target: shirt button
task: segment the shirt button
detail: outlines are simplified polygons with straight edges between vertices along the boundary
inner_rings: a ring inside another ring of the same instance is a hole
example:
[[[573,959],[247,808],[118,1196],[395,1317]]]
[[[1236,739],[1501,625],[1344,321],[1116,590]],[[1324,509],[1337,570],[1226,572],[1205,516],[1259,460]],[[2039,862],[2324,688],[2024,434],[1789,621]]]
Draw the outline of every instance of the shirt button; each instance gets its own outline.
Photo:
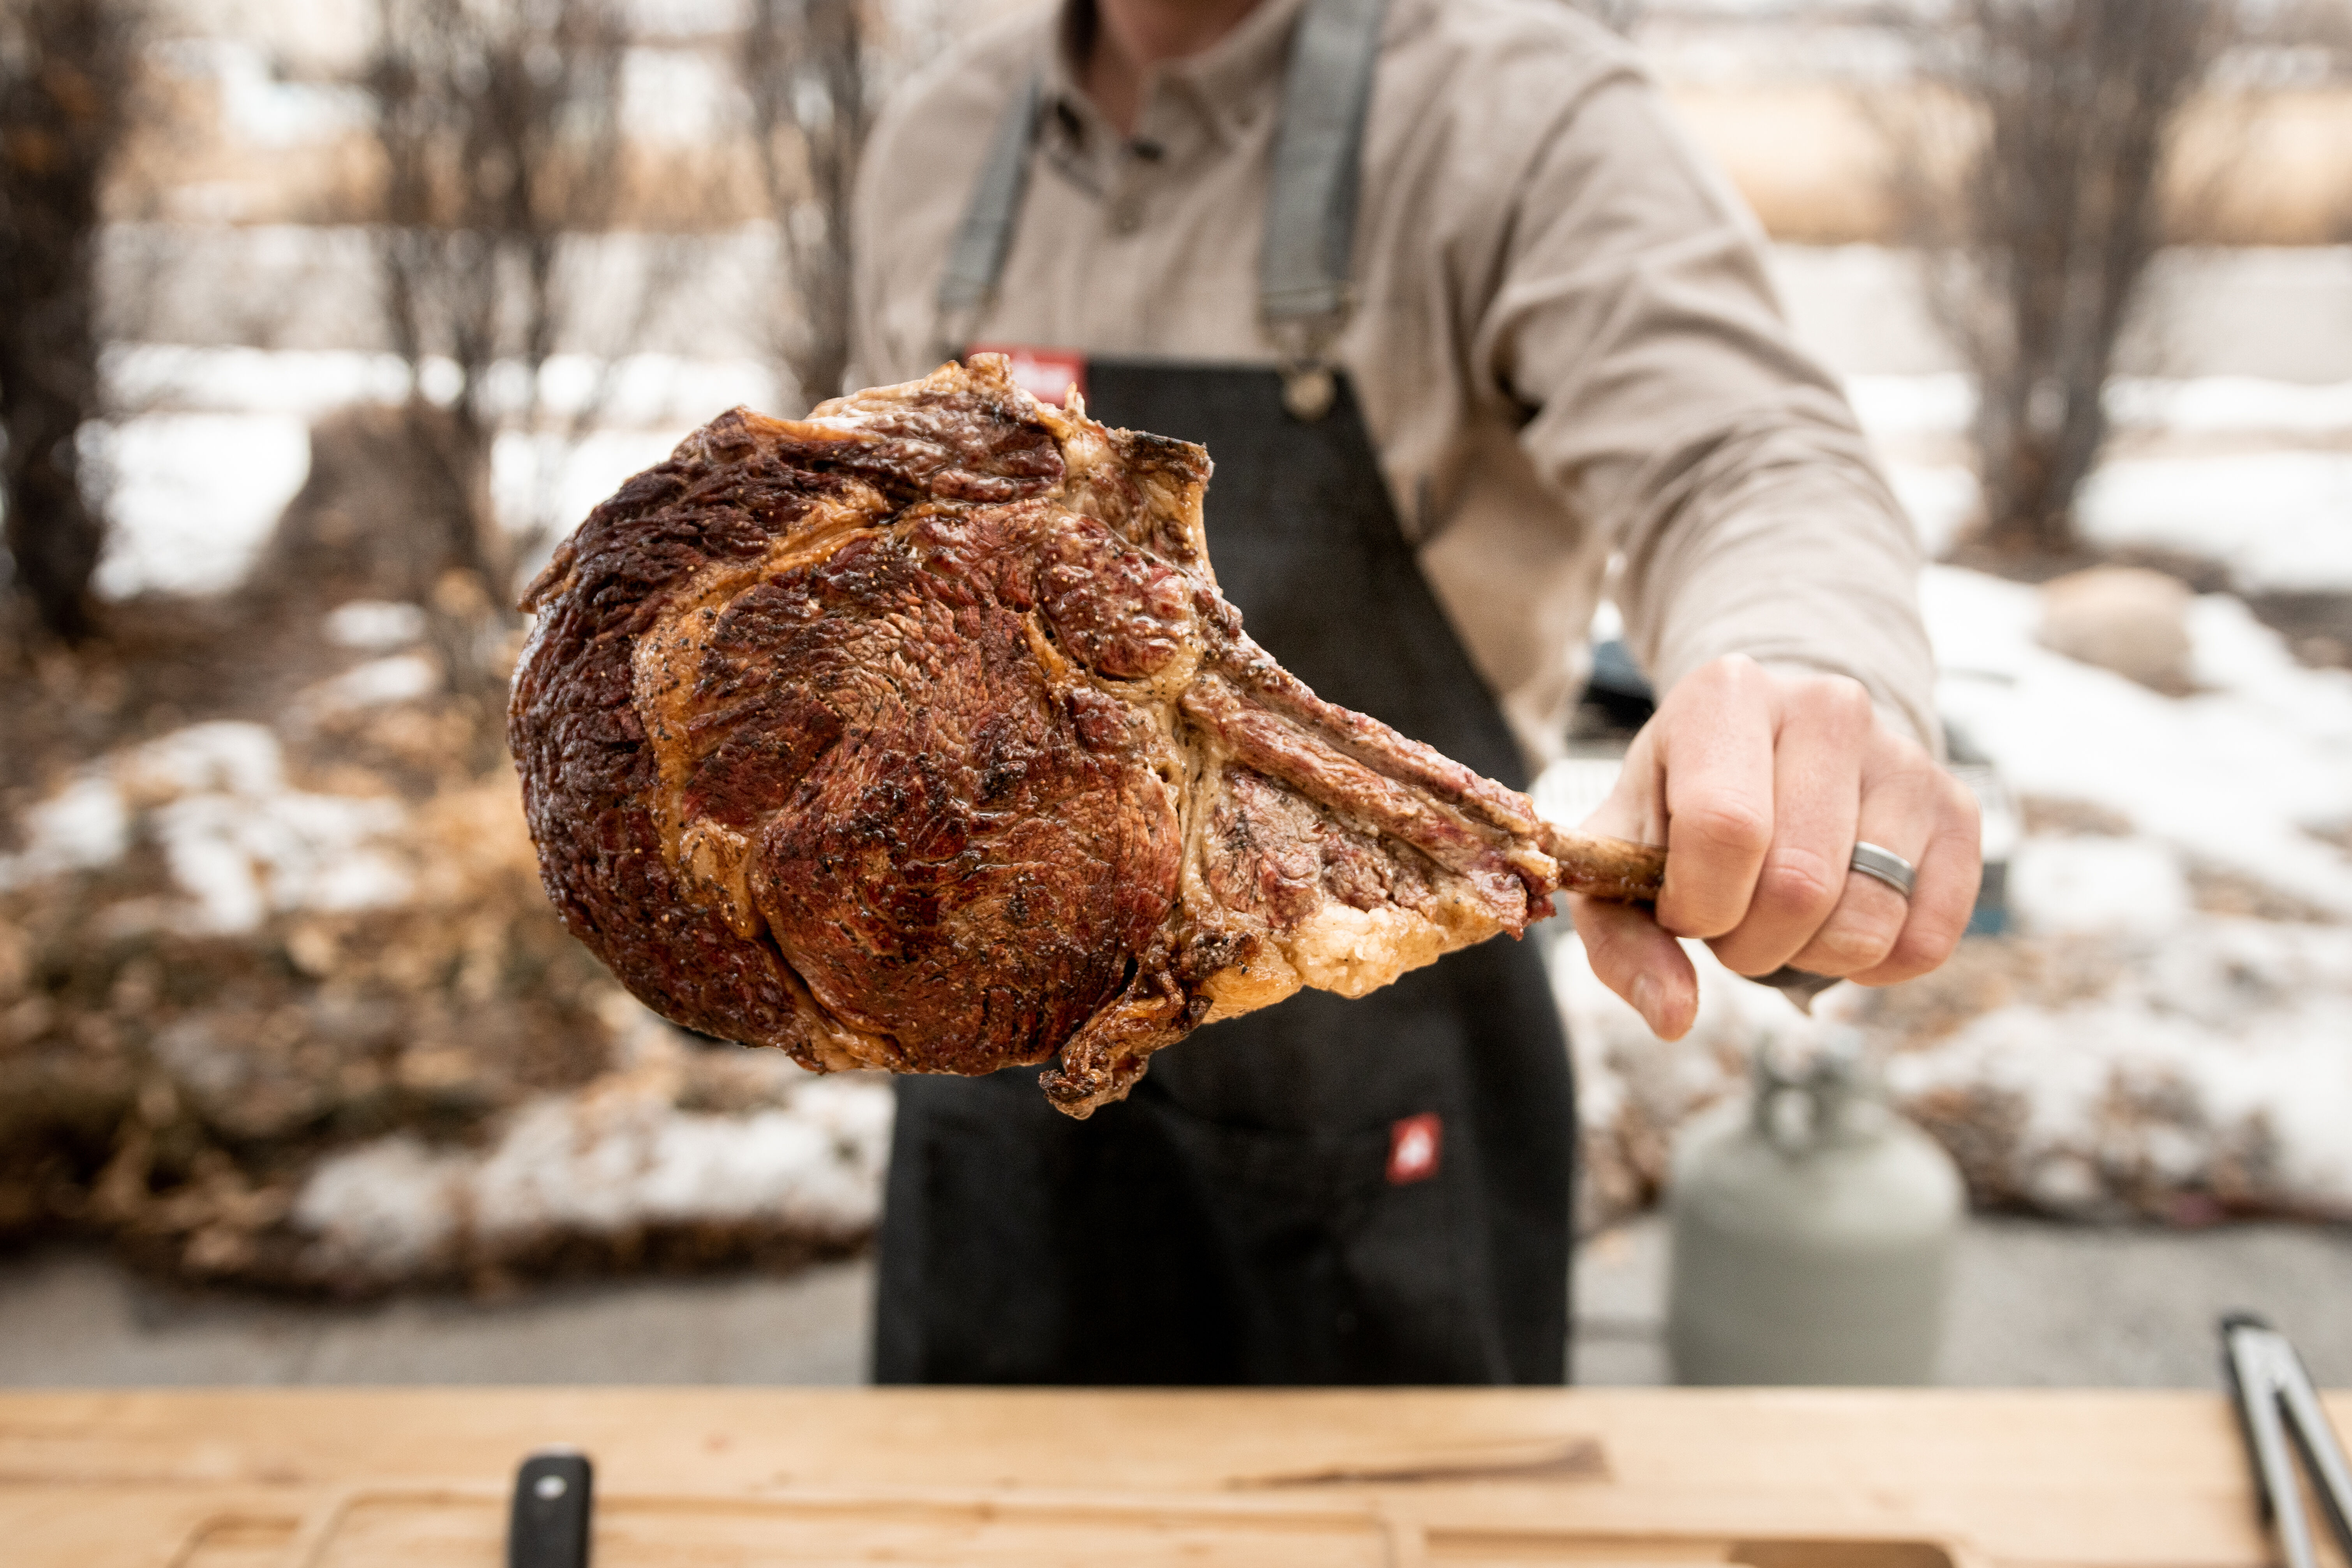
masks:
[[[1131,236],[1139,232],[1142,225],[1141,200],[1132,196],[1123,196],[1114,201],[1109,209],[1108,225],[1112,233],[1120,236]]]

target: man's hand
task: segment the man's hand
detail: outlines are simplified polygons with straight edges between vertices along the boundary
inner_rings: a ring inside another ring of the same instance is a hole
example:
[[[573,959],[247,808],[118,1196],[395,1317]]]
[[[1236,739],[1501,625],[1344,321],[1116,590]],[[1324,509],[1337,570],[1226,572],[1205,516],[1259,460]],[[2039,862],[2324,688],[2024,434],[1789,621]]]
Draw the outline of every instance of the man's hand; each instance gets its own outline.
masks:
[[[1575,897],[1570,910],[1597,976],[1640,1011],[1654,1034],[1674,1040],[1690,1029],[1696,1009],[1696,973],[1675,938],[1704,938],[1726,966],[1744,975],[1765,975],[1785,964],[1870,985],[1892,984],[1932,971],[1952,952],[1970,916],[1980,872],[1979,821],[1974,797],[1922,749],[1879,718],[1862,685],[1847,678],[1775,673],[1741,656],[1705,665],[1677,683],[1633,742],[1616,788],[1580,830],[1667,846],[1667,870],[1656,910]],[[1909,901],[1883,881],[1848,869],[1855,842],[1874,843],[1911,861],[1918,875]]]

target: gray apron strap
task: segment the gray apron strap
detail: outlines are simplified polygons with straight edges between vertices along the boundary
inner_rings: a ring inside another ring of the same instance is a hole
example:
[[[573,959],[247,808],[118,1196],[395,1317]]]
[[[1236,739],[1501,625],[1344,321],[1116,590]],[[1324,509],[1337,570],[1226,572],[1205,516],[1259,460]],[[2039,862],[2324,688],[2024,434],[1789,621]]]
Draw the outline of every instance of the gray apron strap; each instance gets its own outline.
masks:
[[[1362,140],[1386,0],[1308,0],[1293,39],[1275,150],[1259,271],[1261,312],[1282,356],[1286,406],[1297,418],[1319,419],[1332,405],[1334,383],[1328,356],[1352,305],[1350,273]],[[1025,185],[1042,96],[1041,83],[1033,76],[1014,95],[1001,119],[957,232],[937,297],[938,343],[943,355],[960,353],[996,294]]]
[[[937,297],[938,354],[951,358],[962,353],[981,315],[994,300],[1009,248],[1013,225],[1024,195],[1042,94],[1042,84],[1033,76],[1017,89],[998,124],[957,232]]]
[[[1303,14],[1293,43],[1276,147],[1259,270],[1261,312],[1282,353],[1286,407],[1296,418],[1318,419],[1330,409],[1335,388],[1328,356],[1352,306],[1351,258],[1360,180],[1360,150],[1386,0],[1313,0]]]

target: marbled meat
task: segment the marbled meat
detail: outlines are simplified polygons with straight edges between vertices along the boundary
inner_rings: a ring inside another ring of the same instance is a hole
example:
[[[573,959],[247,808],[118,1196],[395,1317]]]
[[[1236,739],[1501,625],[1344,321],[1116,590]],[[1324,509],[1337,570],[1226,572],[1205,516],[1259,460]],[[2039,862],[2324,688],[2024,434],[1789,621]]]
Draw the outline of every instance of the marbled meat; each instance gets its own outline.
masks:
[[[1562,885],[1622,898],[1654,892],[1659,852],[1560,834],[1525,798],[1362,715],[1320,701],[1249,638],[1206,559],[1201,509],[1212,466],[1203,449],[1038,404],[982,354],[918,382],[825,403],[803,421],[728,412],[593,511],[527,595],[539,618],[514,681],[509,730],[547,889],[569,926],[639,998],[670,1019],[708,1034],[783,1048],[809,1068],[971,1073],[1045,1062],[1045,1092],[1074,1116],[1124,1095],[1155,1052],[1202,1025],[1271,1005],[1307,985],[1357,997],[1445,952],[1541,918]]]

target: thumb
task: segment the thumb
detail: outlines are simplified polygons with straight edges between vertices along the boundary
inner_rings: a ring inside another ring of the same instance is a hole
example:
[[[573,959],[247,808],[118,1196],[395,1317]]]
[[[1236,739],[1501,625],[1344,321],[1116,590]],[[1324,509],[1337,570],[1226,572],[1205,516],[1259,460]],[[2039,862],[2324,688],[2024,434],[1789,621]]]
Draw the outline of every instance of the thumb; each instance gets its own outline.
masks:
[[[1677,940],[1658,925],[1650,908],[1573,895],[1568,901],[1570,915],[1596,977],[1640,1013],[1650,1030],[1663,1040],[1680,1039],[1694,1024],[1697,1005],[1697,978],[1692,963]],[[1638,740],[1608,798],[1579,826],[1579,832],[1643,841],[1656,838],[1655,770]]]

